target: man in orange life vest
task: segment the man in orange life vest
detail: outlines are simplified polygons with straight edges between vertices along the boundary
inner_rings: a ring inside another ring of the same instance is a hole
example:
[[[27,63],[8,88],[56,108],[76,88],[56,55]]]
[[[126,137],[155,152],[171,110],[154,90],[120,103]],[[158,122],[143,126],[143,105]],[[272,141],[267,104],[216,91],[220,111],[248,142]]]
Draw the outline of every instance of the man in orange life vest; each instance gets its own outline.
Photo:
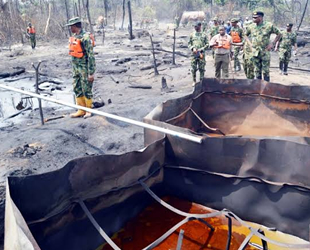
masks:
[[[243,29],[238,26],[238,21],[240,21],[236,18],[232,18],[234,19],[231,19],[232,27],[229,34],[232,38],[234,44],[239,44],[244,42],[244,38],[243,40],[244,34]],[[238,58],[241,48],[240,46],[234,46],[234,57],[233,55],[234,61],[234,67],[235,71],[240,71],[241,69],[239,58]]]
[[[30,40],[32,49],[35,49],[36,45],[36,36],[35,38],[36,33],[35,28],[31,25],[33,24],[29,23],[27,29],[27,36]]]
[[[215,35],[211,40],[210,43],[210,47],[213,47],[215,50],[215,77],[217,78],[221,78],[221,71],[223,71],[223,76],[226,78],[230,77],[229,76],[229,72],[228,67],[229,69],[230,56],[232,52],[232,39],[230,35],[226,34],[225,27],[220,25],[219,30],[219,34]]]
[[[93,51],[93,43],[89,33],[84,32],[82,29],[81,19],[78,16],[69,20],[67,26],[70,26],[73,36],[69,40],[69,53],[72,57],[73,75],[74,82],[73,83],[73,87],[76,98],[76,104],[88,108],[92,108],[92,100],[93,96],[92,91],[92,87],[94,80],[95,66],[95,59]],[[76,113],[69,115],[73,118],[82,117],[87,118],[91,116],[91,113],[82,110],[78,110]]]

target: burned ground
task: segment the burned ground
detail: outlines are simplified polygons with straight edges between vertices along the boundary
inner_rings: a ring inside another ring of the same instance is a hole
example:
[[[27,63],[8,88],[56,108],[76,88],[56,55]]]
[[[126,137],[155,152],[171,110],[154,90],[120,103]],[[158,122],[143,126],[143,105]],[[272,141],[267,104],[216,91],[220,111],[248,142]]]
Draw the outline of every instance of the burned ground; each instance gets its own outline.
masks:
[[[47,122],[44,126],[40,126],[40,118],[38,109],[26,111],[10,119],[3,120],[19,111],[14,108],[22,97],[0,90],[0,115],[1,119],[0,136],[0,191],[1,200],[0,207],[1,232],[3,232],[4,202],[4,189],[6,177],[14,175],[27,175],[48,172],[62,167],[70,160],[88,155],[111,154],[119,154],[141,149],[144,145],[143,138],[143,129],[102,117],[94,116],[89,119],[70,119],[67,115],[73,110],[44,102],[44,118],[52,118],[66,115],[65,117]],[[94,89],[95,100],[100,110],[141,121],[149,112],[162,102],[189,94],[192,90],[191,81],[189,52],[187,48],[187,42],[191,29],[182,29],[177,32],[177,43],[176,50],[180,52],[176,59],[177,65],[172,65],[172,54],[164,51],[172,51],[173,32],[166,30],[166,26],[161,26],[160,30],[152,30],[158,64],[159,76],[154,76],[150,39],[146,32],[136,33],[136,39],[130,41],[126,32],[107,29],[105,44],[102,44],[98,35],[95,51],[97,68]],[[0,66],[0,72],[13,72],[25,67],[25,72],[16,76],[2,79],[1,83],[34,91],[34,70],[31,64],[42,60],[41,71],[41,81],[47,81],[41,84],[41,93],[53,97],[62,99],[72,103],[73,99],[72,92],[71,63],[67,51],[67,40],[48,43],[39,42],[36,50],[32,51],[30,45],[14,46],[12,51],[1,51],[2,59]],[[280,76],[277,69],[278,62],[277,55],[273,53],[271,76],[272,81],[284,84],[292,84],[307,85],[309,74],[303,71],[291,70],[289,76]],[[291,68],[306,68],[309,61],[307,43],[305,48],[301,50],[300,56],[292,58]],[[209,53],[207,60],[206,77],[214,77],[214,70],[212,58]],[[162,89],[162,76],[166,79],[169,89]],[[240,78],[245,78],[242,72],[231,77]],[[32,104],[24,102],[23,108]],[[34,107],[37,101],[33,100]],[[18,81],[7,81],[21,79]]]

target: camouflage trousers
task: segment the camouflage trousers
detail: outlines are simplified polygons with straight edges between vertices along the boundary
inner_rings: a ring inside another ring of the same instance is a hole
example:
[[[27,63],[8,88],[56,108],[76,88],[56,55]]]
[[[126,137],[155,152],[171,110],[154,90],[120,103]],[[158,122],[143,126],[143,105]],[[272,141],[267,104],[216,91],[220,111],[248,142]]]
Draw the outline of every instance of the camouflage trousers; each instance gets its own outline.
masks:
[[[36,46],[36,38],[34,34],[30,34],[30,37],[29,37],[32,49],[34,49]]]
[[[291,50],[283,49],[280,48],[279,53],[279,58],[280,62],[287,63],[289,63],[291,56]]]
[[[235,70],[238,65],[240,68],[240,62],[238,57],[240,52],[241,48],[240,46],[234,46],[234,58],[233,56],[234,62],[234,66]]]
[[[255,70],[256,79],[262,79],[262,73],[264,76],[264,80],[269,81],[270,79],[270,52],[268,51],[263,51],[258,54],[258,56],[253,56],[251,60],[254,66]]]
[[[84,96],[89,99],[92,99],[93,96],[92,91],[92,82],[89,82],[88,79],[88,72],[87,65],[73,63],[73,89],[76,97],[80,97]]]
[[[205,72],[205,66],[206,64],[205,57],[202,59],[194,57],[192,57],[191,62],[191,69],[193,80],[194,81],[196,82],[196,76],[197,70],[199,70],[200,76],[200,81],[203,80]]]
[[[254,66],[250,58],[248,58],[245,56],[243,56],[243,65],[245,74],[248,80],[249,79],[254,79],[255,77],[254,70]]]

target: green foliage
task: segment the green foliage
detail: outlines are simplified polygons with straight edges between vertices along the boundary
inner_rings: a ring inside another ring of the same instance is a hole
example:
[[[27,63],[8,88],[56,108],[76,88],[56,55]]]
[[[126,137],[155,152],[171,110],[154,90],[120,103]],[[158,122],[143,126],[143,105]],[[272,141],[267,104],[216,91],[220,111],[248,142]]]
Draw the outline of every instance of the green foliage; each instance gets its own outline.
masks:
[[[215,0],[214,2],[219,5],[222,6],[223,6],[229,1],[227,0]]]

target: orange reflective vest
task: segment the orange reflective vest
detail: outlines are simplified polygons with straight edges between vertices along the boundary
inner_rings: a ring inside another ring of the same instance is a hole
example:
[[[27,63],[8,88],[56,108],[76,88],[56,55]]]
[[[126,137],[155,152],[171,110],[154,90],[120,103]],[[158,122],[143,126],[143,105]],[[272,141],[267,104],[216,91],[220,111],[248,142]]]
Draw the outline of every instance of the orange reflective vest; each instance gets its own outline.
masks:
[[[216,48],[221,48],[229,50],[231,47],[231,45],[229,40],[226,36],[224,39],[220,39],[219,44],[218,46],[213,46]]]
[[[82,46],[81,39],[78,39],[74,37],[70,37],[69,40],[69,55],[70,55],[77,58],[81,58],[85,55],[84,54]]]
[[[239,32],[235,31],[231,31],[230,35],[231,35],[233,42],[234,43],[241,43],[242,41],[241,36],[240,38]]]
[[[36,32],[34,27],[30,27],[32,28],[28,27],[28,33],[31,34],[35,34]]]
[[[91,40],[93,48],[94,46],[95,48],[95,39],[94,35],[90,33],[89,36]]]

